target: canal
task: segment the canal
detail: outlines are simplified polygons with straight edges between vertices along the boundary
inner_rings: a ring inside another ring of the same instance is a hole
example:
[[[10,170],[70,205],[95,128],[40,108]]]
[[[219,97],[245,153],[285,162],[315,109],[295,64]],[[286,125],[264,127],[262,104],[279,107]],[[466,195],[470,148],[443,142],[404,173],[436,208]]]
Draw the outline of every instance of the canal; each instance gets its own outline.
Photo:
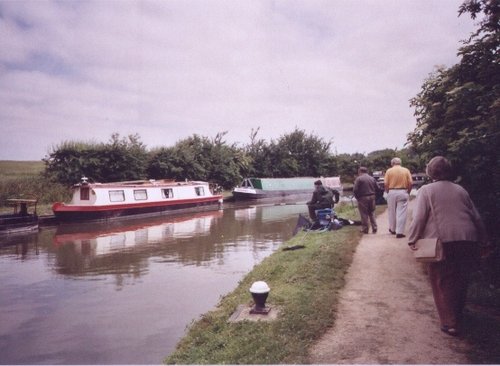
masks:
[[[292,236],[298,214],[308,212],[305,204],[227,206],[222,210],[101,224],[64,225],[41,229],[38,233],[0,238],[0,364],[158,364],[171,352],[192,321],[215,306],[221,297],[234,289],[245,274]]]

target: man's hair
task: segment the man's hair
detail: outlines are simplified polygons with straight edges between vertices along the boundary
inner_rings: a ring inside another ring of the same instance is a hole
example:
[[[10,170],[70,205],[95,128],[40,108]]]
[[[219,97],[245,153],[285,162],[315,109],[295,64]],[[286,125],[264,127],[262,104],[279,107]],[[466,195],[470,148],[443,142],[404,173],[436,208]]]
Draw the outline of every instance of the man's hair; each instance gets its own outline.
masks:
[[[400,158],[396,157],[394,157],[391,161],[391,165],[401,165],[401,163],[402,163]]]
[[[368,173],[368,168],[364,167],[360,167],[359,166],[358,171],[359,174],[364,173]]]
[[[318,180],[314,182],[314,185],[322,185],[322,181],[320,180]]]

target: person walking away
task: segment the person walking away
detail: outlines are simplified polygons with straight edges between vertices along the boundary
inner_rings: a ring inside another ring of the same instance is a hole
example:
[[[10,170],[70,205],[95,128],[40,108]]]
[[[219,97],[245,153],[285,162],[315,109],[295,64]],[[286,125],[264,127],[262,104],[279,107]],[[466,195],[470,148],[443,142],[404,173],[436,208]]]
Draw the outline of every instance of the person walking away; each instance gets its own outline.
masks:
[[[366,234],[369,232],[369,222],[371,225],[372,231],[375,235],[377,231],[377,225],[374,213],[376,205],[376,195],[378,188],[377,183],[374,177],[368,175],[368,170],[365,166],[358,169],[358,176],[354,182],[353,192],[358,204],[358,209],[360,214],[362,225],[362,232]]]
[[[322,183],[320,179],[314,182],[315,188],[311,200],[307,203],[308,207],[309,215],[312,220],[316,220],[316,210],[327,208],[332,208],[333,204],[333,192],[329,189],[325,188]]]
[[[420,188],[413,212],[413,220],[410,226],[408,242],[411,249],[416,250],[415,243],[420,238],[438,238],[443,242],[444,261],[429,263],[428,271],[434,299],[440,320],[442,331],[450,335],[455,336],[459,334],[461,318],[465,304],[469,275],[479,262],[479,242],[487,244],[488,240],[484,224],[467,191],[459,185],[452,182],[453,176],[453,170],[448,160],[441,156],[435,156],[427,165],[426,172],[433,182]]]
[[[411,192],[412,184],[412,179],[410,171],[406,168],[402,167],[400,158],[395,157],[391,161],[391,165],[392,167],[387,170],[384,177],[384,187],[387,197],[389,224],[389,230],[391,234],[395,234],[397,238],[403,238],[406,236],[403,234],[406,222],[407,214],[407,208],[409,200],[409,193]]]

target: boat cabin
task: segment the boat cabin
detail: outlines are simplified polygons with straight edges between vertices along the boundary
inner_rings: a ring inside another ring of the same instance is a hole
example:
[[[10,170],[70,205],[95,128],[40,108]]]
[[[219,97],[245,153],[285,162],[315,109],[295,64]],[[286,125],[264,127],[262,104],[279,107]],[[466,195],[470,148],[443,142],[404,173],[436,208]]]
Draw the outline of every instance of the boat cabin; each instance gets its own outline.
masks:
[[[6,204],[13,207],[13,215],[17,216],[21,216],[36,215],[37,200],[35,199],[7,199]],[[29,211],[29,207],[30,207],[33,206],[34,208],[32,213],[30,215]]]

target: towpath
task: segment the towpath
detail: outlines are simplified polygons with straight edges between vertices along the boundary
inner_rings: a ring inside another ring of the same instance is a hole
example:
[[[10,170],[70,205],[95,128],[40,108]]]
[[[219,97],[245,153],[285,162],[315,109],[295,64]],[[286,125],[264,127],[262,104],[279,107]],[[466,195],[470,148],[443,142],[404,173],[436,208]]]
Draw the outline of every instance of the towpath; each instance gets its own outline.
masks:
[[[310,361],[316,364],[461,364],[468,363],[466,356],[468,345],[464,340],[451,337],[441,332],[429,282],[423,265],[415,262],[408,247],[406,238],[398,239],[389,234],[387,211],[377,217],[379,228],[377,234],[367,234],[362,237],[346,278],[346,285],[339,295],[340,299],[335,325],[321,338],[311,350]]]

